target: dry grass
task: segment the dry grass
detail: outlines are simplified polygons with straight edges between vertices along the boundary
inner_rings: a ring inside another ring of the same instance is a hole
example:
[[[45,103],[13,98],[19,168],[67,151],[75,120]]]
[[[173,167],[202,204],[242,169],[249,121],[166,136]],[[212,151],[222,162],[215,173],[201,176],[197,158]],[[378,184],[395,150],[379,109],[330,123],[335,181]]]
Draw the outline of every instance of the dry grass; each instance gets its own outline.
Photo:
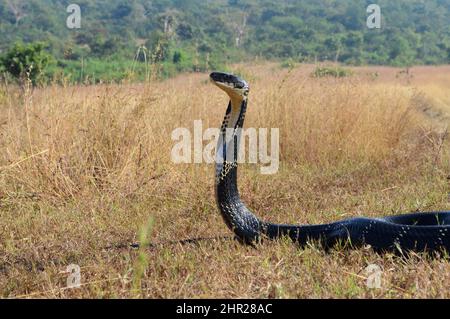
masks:
[[[448,259],[416,255],[406,260],[392,255],[378,255],[367,249],[324,252],[312,246],[304,250],[284,241],[264,244],[256,249],[242,246],[230,240],[207,240],[185,245],[168,242],[188,238],[225,236],[230,235],[216,210],[213,189],[213,167],[209,165],[174,165],[170,160],[172,130],[178,127],[193,128],[194,119],[202,119],[205,127],[219,127],[227,102],[226,97],[206,81],[207,75],[185,75],[164,82],[145,85],[74,87],[51,87],[38,90],[22,99],[12,87],[0,89],[0,297],[164,297],[278,297],[283,298],[310,297],[333,298],[362,297],[450,297],[450,265]],[[450,168],[449,144],[443,133],[450,113],[450,67],[411,69],[413,76],[406,79],[395,68],[356,68],[356,76],[346,79],[313,79],[309,75],[313,67],[305,66],[289,71],[271,65],[235,66],[251,83],[252,91],[246,126],[281,128],[281,165],[279,174],[266,176],[259,175],[259,165],[246,165],[241,169],[240,186],[244,200],[262,218],[276,222],[321,223],[352,216],[375,216],[420,210],[449,209],[447,176]],[[382,289],[366,288],[364,269],[370,264],[378,264],[383,270]],[[80,289],[66,289],[66,267],[70,264],[81,265],[82,285]],[[133,250],[126,245],[137,241],[167,244]]]

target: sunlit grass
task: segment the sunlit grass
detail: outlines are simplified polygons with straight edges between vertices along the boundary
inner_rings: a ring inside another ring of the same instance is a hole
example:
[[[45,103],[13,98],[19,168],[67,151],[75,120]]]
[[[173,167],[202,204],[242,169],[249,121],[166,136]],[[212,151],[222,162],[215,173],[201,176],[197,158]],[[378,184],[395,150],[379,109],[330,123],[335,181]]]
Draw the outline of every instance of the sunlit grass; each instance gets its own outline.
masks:
[[[126,246],[139,241],[157,243],[191,238],[230,235],[216,209],[213,185],[214,168],[210,164],[176,165],[171,162],[171,132],[178,127],[193,129],[193,120],[202,120],[204,128],[220,126],[227,103],[227,97],[208,82],[206,74],[191,74],[158,83],[139,85],[108,85],[43,88],[22,97],[14,87],[0,88],[0,292],[2,297],[267,297],[274,298],[307,297],[450,297],[450,266],[447,258],[435,259],[420,255],[404,260],[392,255],[378,255],[369,250],[338,250],[327,253],[313,246],[303,250],[286,241],[266,243],[256,249],[242,246],[235,242],[216,239],[188,245],[167,244],[134,250]],[[251,91],[246,127],[280,128],[281,166],[277,175],[261,176],[257,165],[242,165],[239,181],[243,199],[255,213],[267,220],[286,223],[322,223],[353,216],[376,216],[420,210],[448,210],[449,145],[445,133],[450,107],[448,92],[449,67],[411,69],[412,79],[397,76],[400,70],[388,68],[356,68],[352,76],[340,79],[328,78],[314,79],[310,75],[314,67],[301,65],[291,70],[264,64],[231,67],[250,81]],[[370,264],[378,264],[383,270],[383,287],[379,290],[367,289],[363,270]],[[81,265],[82,285],[80,289],[65,289],[66,275],[62,273],[69,264]],[[147,226],[150,216],[153,221],[150,232]],[[375,79],[369,74],[380,73]]]

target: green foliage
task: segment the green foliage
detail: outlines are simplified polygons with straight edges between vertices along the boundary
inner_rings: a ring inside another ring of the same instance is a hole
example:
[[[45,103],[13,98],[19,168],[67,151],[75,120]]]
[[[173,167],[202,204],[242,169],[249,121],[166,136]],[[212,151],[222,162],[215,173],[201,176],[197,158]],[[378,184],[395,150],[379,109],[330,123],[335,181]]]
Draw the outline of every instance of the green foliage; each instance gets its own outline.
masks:
[[[291,69],[295,67],[296,63],[292,58],[290,58],[285,60],[280,64],[281,68],[284,68]]]
[[[350,76],[352,75],[352,71],[347,69],[336,66],[334,67],[330,67],[324,66],[326,67],[317,67],[312,74],[313,77],[321,78],[324,77],[331,77],[340,78]]]
[[[105,79],[118,72],[103,66],[104,61],[115,61],[119,64],[132,64],[138,47],[144,46],[148,49],[149,60],[163,68],[161,74],[165,76],[182,71],[201,71],[221,67],[229,63],[248,60],[258,57],[282,61],[311,62],[331,61],[351,65],[371,64],[380,65],[409,66],[415,64],[444,64],[450,62],[450,0],[377,0],[382,10],[382,28],[370,30],[366,25],[368,0],[323,0],[309,1],[273,0],[188,0],[135,0],[125,3],[121,0],[84,0],[79,2],[82,13],[82,29],[71,30],[66,27],[66,0],[31,0],[23,2],[18,14],[14,14],[9,6],[0,1],[0,53],[6,51],[18,41],[29,43],[45,40],[50,53],[60,61],[75,61],[71,65],[81,65],[81,61],[91,60],[100,67],[95,71],[105,69]],[[82,73],[78,68],[76,74]]]
[[[52,60],[52,57],[44,51],[44,46],[42,43],[38,43],[25,45],[21,43],[16,43],[5,55],[0,58],[0,65],[2,65],[2,69],[10,74],[23,84],[23,80],[29,79],[35,86],[43,73],[45,69]]]

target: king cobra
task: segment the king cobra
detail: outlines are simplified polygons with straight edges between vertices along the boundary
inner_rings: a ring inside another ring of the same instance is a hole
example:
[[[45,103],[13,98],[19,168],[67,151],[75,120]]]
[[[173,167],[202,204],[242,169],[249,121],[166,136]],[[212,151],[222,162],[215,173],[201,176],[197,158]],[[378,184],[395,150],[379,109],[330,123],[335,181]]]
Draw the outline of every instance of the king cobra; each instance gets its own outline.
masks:
[[[216,153],[216,169],[215,188],[217,205],[226,224],[242,243],[251,244],[266,239],[275,239],[286,237],[303,246],[309,242],[316,242],[326,248],[330,248],[339,243],[349,244],[353,247],[370,246],[376,251],[450,251],[450,211],[428,212],[407,214],[377,218],[370,218],[356,217],[328,224],[318,225],[290,225],[276,224],[263,221],[256,217],[245,205],[240,198],[237,182],[239,132],[243,127],[248,102],[249,86],[246,81],[232,74],[214,72],[210,75],[210,79],[214,84],[227,93],[230,99],[224,120],[222,125]]]

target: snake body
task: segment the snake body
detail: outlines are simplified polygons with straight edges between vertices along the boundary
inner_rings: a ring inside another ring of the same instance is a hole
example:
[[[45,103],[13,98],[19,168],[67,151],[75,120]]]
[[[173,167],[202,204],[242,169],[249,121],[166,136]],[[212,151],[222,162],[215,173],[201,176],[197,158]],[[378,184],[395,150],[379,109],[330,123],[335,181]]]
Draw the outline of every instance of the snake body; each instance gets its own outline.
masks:
[[[325,247],[332,247],[338,243],[350,243],[352,247],[369,245],[376,251],[398,250],[403,251],[438,251],[443,250],[450,251],[450,211],[430,212],[406,214],[379,218],[366,218],[360,217],[348,219],[329,224],[315,225],[286,225],[269,223],[261,220],[250,211],[241,200],[237,183],[239,132],[243,127],[248,101],[249,87],[246,81],[231,74],[214,72],[210,76],[211,81],[228,94],[230,100],[221,129],[221,133],[217,147],[215,188],[217,205],[226,224],[242,242],[250,244],[266,238],[273,239],[288,237],[302,246],[311,241],[318,242]]]

